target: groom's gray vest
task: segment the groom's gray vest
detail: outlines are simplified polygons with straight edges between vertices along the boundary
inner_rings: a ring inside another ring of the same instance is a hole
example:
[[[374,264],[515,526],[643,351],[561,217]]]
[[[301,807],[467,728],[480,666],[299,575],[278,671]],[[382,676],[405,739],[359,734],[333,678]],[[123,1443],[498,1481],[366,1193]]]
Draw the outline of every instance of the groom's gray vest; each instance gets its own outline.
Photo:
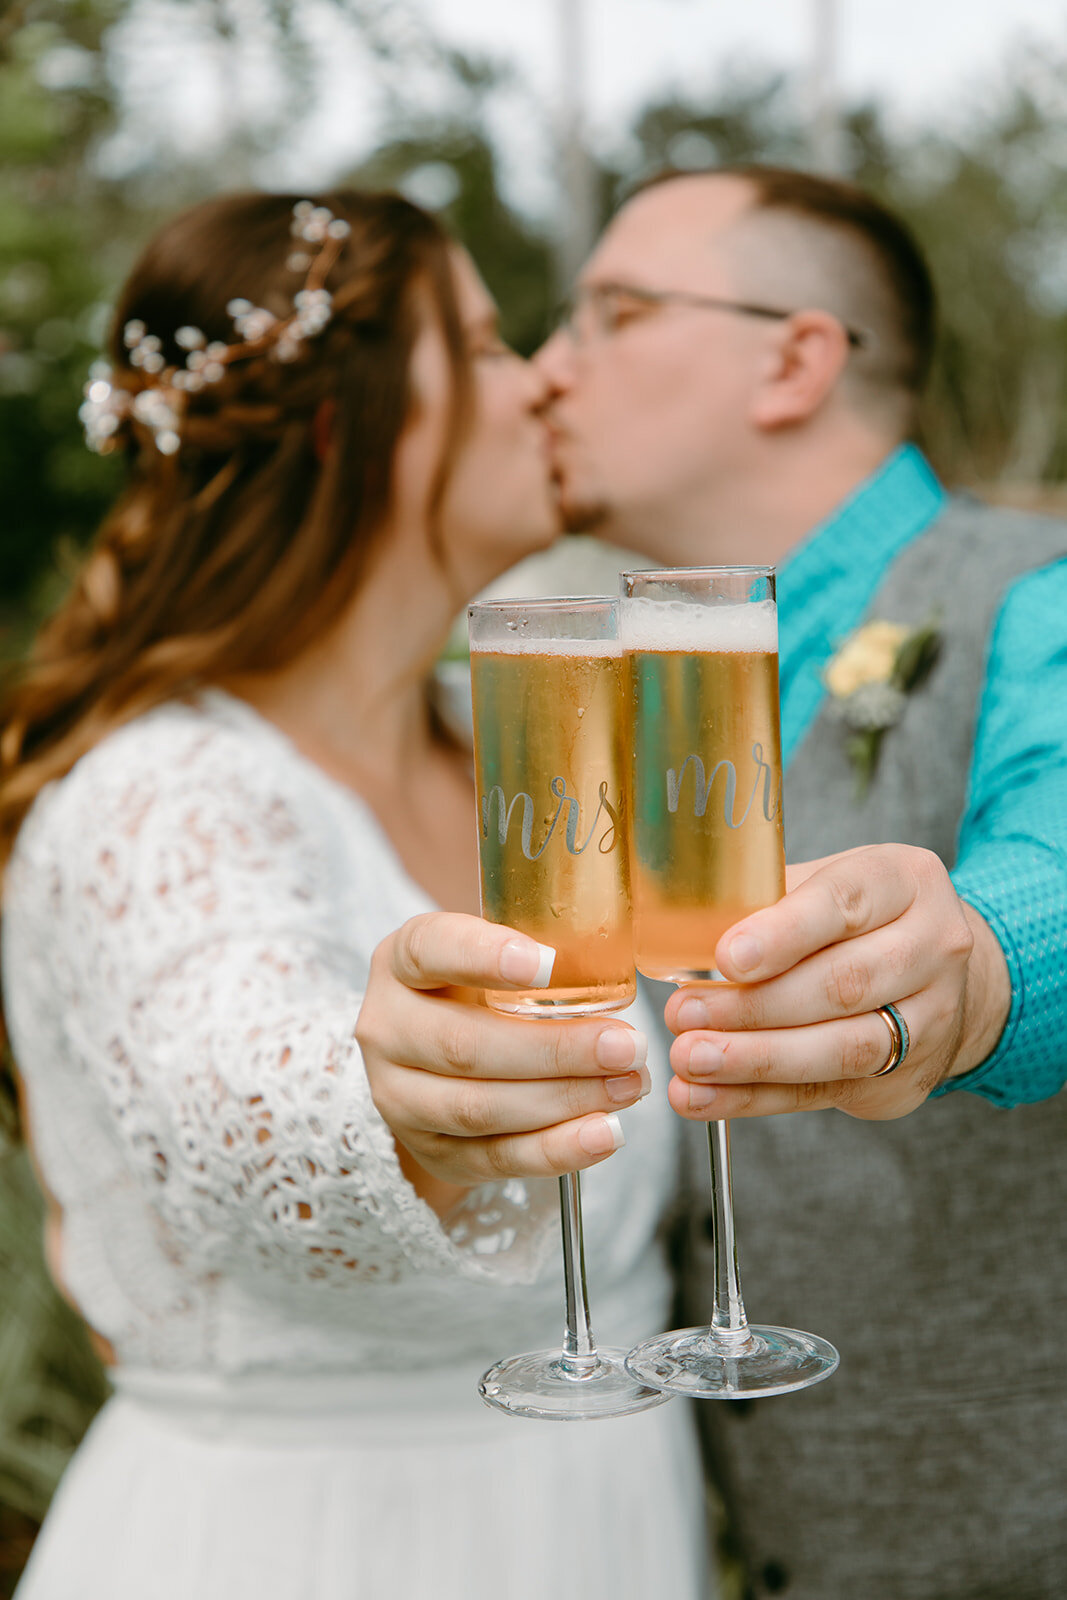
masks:
[[[860,1121],[832,1111],[737,1122],[733,1140],[739,1251],[747,1309],[752,1320],[803,1328],[829,1338],[842,1352],[838,1374],[807,1392],[759,1401],[695,1403],[716,1474],[747,1561],[752,1596],[786,1595],[791,1600],[1061,1600],[1067,1593],[1067,1097],[1005,1111],[968,1092],[954,1092],[895,1122]],[[785,785],[788,858],[799,862],[859,844],[898,841],[930,848],[953,864],[990,631],[1005,591],[1019,575],[1067,553],[1067,526],[957,500],[894,564],[867,613],[916,625],[938,610],[944,643],[936,668],[884,742],[877,774],[865,800],[859,802],[839,720],[827,706],[796,754]],[[711,1273],[706,1147],[689,1149],[690,1194],[683,1316],[691,1324],[708,1315]]]

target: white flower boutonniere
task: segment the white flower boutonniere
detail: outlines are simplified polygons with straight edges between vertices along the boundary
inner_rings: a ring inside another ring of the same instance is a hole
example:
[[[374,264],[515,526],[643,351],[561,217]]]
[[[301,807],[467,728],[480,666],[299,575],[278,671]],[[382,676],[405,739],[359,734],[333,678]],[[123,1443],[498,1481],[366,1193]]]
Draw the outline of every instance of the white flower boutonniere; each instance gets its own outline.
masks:
[[[902,719],[908,695],[924,681],[938,656],[942,639],[935,618],[915,628],[885,620],[873,620],[852,633],[826,666],[822,677],[848,732],[846,749],[857,775],[857,793],[865,794],[875,770],[883,736]]]

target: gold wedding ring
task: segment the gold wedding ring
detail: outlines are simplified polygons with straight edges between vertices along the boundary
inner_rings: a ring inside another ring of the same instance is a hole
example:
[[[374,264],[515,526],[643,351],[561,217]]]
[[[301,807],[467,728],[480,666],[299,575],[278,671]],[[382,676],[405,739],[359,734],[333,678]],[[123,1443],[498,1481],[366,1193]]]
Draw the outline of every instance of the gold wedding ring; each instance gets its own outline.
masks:
[[[890,1074],[900,1066],[906,1057],[910,1048],[910,1037],[907,1025],[902,1015],[896,1006],[890,1004],[875,1010],[874,1014],[882,1019],[889,1031],[891,1043],[891,1050],[889,1058],[885,1065],[869,1076],[878,1077]]]

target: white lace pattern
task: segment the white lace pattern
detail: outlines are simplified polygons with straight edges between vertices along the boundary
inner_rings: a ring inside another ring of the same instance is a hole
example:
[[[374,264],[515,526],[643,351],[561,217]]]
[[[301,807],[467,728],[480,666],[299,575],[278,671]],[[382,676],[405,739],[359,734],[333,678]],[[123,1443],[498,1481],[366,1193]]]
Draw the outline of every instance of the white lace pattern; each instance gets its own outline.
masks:
[[[213,692],[194,705],[169,704],[117,731],[40,797],[20,834],[4,891],[4,987],[16,1057],[26,1082],[37,1160],[62,1209],[61,1274],[89,1320],[114,1344],[121,1363],[184,1370],[397,1366],[433,1339],[436,1360],[460,1359],[467,1350],[529,1342],[531,1323],[558,1324],[561,1289],[555,1257],[555,1184],[503,1184],[473,1197],[446,1229],[401,1175],[391,1134],[373,1104],[353,1032],[373,950],[385,934],[430,904],[405,875],[368,808],[297,754],[284,738],[241,703]],[[663,1292],[663,1276],[650,1242],[670,1180],[670,1114],[647,1103],[626,1119],[639,1138],[587,1180],[586,1225],[598,1248],[602,1290],[642,1322]]]

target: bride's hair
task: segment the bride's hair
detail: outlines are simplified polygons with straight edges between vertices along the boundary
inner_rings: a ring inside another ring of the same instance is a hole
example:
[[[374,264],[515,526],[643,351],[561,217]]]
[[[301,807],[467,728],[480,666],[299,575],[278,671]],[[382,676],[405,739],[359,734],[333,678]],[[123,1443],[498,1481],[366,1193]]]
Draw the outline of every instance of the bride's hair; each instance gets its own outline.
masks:
[[[317,248],[300,243],[300,196],[252,193],[214,199],[178,215],[151,240],[120,296],[110,341],[111,375],[96,380],[106,405],[122,402],[103,442],[127,450],[129,485],[101,527],[66,600],[45,626],[0,703],[0,871],[27,810],[44,784],[61,776],[113,727],[167,699],[236,672],[281,667],[337,619],[359,584],[390,507],[394,449],[411,412],[410,355],[422,318],[435,317],[449,353],[453,380],[451,415],[433,502],[440,503],[447,459],[463,425],[469,385],[447,239],[432,218],[399,196],[342,190],[315,196],[311,232],[335,218],[324,295],[302,295],[312,319],[284,351],[252,337],[234,361],[235,317],[254,308],[289,322]],[[316,434],[329,428],[329,449],[317,450]],[[170,431],[168,396],[178,414]]]

